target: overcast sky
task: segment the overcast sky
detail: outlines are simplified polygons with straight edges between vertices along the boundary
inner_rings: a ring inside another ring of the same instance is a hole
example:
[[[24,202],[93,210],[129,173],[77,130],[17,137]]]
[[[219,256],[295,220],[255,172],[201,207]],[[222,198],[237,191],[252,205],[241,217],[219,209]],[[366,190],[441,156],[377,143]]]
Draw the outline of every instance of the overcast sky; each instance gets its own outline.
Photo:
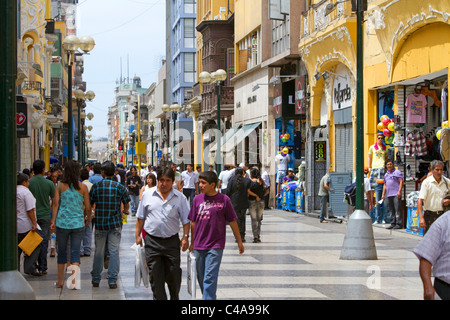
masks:
[[[80,0],[78,5],[77,28],[77,36],[91,35],[97,44],[89,55],[84,55],[84,69],[83,80],[87,83],[86,90],[93,90],[96,96],[92,102],[87,102],[86,113],[92,112],[95,116],[91,121],[87,120],[87,125],[93,125],[92,139],[107,137],[107,117],[108,107],[112,105],[116,83],[121,78],[121,61],[122,57],[122,77],[128,77],[132,80],[134,76],[140,76],[143,88],[148,88],[152,83],[157,81],[157,73],[161,66],[161,62],[165,55],[165,0]],[[126,63],[129,58],[129,69]]]

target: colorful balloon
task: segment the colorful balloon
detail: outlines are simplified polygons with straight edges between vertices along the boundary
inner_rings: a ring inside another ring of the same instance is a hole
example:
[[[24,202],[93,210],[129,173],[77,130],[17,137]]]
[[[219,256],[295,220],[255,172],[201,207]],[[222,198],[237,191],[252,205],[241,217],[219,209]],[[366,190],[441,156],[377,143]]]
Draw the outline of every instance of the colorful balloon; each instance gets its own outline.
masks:
[[[383,131],[385,128],[383,123],[381,122],[379,122],[377,126],[377,128],[379,131]]]
[[[383,124],[385,119],[389,119],[390,118],[386,115],[382,115],[380,118],[380,122],[383,122]]]
[[[383,130],[383,132],[384,136],[389,137],[390,136],[392,132],[388,129],[387,128]]]
[[[442,127],[449,127],[449,125],[448,121],[443,121],[442,123]]]
[[[391,121],[388,117],[387,117],[383,119],[382,122],[386,128],[388,125]]]
[[[287,154],[289,153],[289,149],[287,148],[283,148],[282,151],[282,153]]]
[[[439,141],[441,137],[441,129],[440,129],[436,132],[436,136]]]
[[[386,144],[390,145],[392,144],[394,139],[394,135],[390,135],[389,137],[385,137],[385,140]]]
[[[392,133],[395,129],[395,124],[394,122],[390,122],[387,127]]]
[[[283,136],[287,139],[291,138],[290,137],[290,134],[287,133]]]

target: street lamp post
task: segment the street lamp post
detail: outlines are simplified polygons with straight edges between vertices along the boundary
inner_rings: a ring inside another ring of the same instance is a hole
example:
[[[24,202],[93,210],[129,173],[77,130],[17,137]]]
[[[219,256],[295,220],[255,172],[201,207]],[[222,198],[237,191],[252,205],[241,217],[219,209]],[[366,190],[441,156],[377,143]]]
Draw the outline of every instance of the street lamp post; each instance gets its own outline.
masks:
[[[64,39],[62,44],[68,55],[67,69],[68,77],[68,160],[73,160],[73,127],[72,92],[72,76],[73,58],[74,52],[80,49],[86,54],[90,52],[95,46],[94,40],[90,36],[86,36],[79,38],[74,35],[69,35]]]
[[[172,162],[175,163],[176,157],[175,153],[176,145],[176,139],[175,135],[176,127],[176,123],[178,112],[179,112],[181,107],[180,106],[178,103],[172,103],[174,104],[170,105],[170,111],[172,112],[173,128],[173,137],[172,135],[173,141],[173,150],[172,154],[173,154],[172,158]]]
[[[199,81],[202,83],[206,83],[211,82],[216,84],[217,98],[217,123],[216,156],[217,174],[219,175],[221,171],[222,158],[221,149],[221,113],[220,109],[221,101],[221,83],[226,80],[227,76],[226,70],[219,69],[211,74],[205,71],[199,74]]]

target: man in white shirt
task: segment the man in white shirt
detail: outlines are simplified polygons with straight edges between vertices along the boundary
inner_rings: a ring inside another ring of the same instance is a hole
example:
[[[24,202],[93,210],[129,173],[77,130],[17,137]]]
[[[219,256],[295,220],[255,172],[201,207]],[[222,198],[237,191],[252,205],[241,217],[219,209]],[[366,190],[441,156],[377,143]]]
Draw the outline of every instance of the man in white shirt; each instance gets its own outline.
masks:
[[[271,187],[269,171],[270,171],[270,166],[266,166],[264,171],[261,176],[261,177],[265,184],[268,189],[270,190],[270,185]],[[269,206],[270,191],[269,192],[265,197],[265,208],[263,209],[270,209]]]
[[[225,165],[224,169],[226,170],[220,172],[218,179],[218,188],[222,194],[227,188],[227,185],[229,180],[231,176],[230,165]]]
[[[38,227],[35,208],[36,208],[36,199],[28,188],[29,184],[28,174],[19,173],[17,177],[17,191],[16,195],[17,207],[16,209],[17,213],[17,223],[18,243],[20,243],[30,231],[36,231]],[[40,244],[30,256],[24,255],[24,273],[35,276],[41,276],[42,274],[37,269],[36,261],[37,261],[40,251]],[[18,268],[20,272],[20,257],[21,251],[19,247],[18,262]]]
[[[190,205],[192,205],[193,198],[194,198],[197,193],[198,195],[197,189],[198,191],[198,183],[199,181],[197,172],[193,170],[193,165],[189,164],[187,166],[187,170],[183,171],[181,175],[182,175],[183,185],[183,193],[189,201]]]

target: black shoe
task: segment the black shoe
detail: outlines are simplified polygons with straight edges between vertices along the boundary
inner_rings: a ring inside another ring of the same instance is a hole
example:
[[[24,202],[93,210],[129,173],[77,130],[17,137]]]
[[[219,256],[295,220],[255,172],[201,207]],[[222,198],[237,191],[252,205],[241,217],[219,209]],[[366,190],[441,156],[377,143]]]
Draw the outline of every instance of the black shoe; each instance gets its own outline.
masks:
[[[99,287],[99,282],[97,282],[91,281],[93,287]]]
[[[392,228],[394,229],[402,229],[402,227],[397,225]]]
[[[109,286],[110,289],[116,289],[117,288],[117,284],[115,283],[110,283]]]
[[[386,227],[386,229],[391,229],[396,228],[392,225],[388,225],[390,226]]]
[[[36,269],[35,271],[34,269],[34,271],[30,273],[26,273],[27,275],[36,276],[41,276],[43,275],[42,272]]]

